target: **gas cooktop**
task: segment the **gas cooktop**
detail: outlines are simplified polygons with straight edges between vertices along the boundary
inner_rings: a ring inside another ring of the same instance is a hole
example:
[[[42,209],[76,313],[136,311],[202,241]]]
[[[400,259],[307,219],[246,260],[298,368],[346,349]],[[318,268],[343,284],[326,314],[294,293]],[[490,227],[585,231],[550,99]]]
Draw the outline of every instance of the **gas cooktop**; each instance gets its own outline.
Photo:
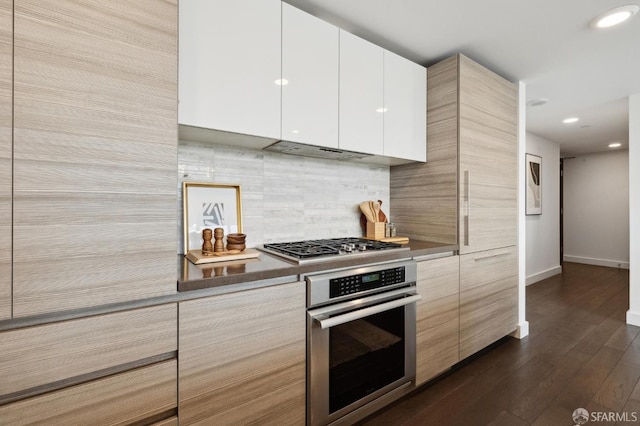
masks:
[[[311,240],[281,243],[273,243],[265,244],[257,249],[300,263],[318,262],[332,260],[336,258],[370,255],[380,253],[391,250],[408,250],[408,246],[403,246],[399,244],[365,239],[361,238],[349,237],[351,238],[342,238]]]

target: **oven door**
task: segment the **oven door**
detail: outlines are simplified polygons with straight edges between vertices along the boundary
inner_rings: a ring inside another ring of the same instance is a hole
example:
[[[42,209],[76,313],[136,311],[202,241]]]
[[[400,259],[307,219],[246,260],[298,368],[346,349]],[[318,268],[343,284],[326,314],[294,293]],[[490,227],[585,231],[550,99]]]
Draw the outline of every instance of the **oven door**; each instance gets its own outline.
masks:
[[[415,380],[416,301],[422,297],[415,294],[415,285],[404,288],[308,311],[308,352],[307,356],[308,380],[307,398],[308,420],[311,425],[326,425],[367,404],[384,405],[390,401],[375,401],[393,390]]]

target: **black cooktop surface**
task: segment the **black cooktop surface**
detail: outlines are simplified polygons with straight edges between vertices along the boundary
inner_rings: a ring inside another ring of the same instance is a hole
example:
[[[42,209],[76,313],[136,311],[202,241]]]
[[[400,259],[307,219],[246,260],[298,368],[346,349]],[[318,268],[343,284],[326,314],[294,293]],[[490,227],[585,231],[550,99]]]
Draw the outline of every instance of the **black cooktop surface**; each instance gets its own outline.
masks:
[[[400,244],[365,239],[363,238],[350,237],[346,238],[342,238],[310,240],[296,242],[276,243],[263,244],[265,250],[286,255],[296,259],[305,259],[336,255],[362,253],[395,249],[402,248]]]

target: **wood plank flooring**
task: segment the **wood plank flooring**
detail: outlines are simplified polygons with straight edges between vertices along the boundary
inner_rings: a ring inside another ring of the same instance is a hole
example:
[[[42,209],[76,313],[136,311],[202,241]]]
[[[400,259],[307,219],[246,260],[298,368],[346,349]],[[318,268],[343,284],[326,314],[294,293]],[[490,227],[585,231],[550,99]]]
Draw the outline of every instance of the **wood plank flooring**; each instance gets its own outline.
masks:
[[[563,263],[563,273],[527,287],[527,318],[530,324],[530,335],[521,340],[508,337],[383,410],[361,421],[360,426],[396,425],[409,426],[448,425],[535,426],[573,425],[572,412],[581,406],[591,412],[637,413],[638,422],[588,421],[595,425],[627,425],[640,423],[640,327],[626,325],[625,319],[629,301],[629,275],[627,270],[571,263]]]

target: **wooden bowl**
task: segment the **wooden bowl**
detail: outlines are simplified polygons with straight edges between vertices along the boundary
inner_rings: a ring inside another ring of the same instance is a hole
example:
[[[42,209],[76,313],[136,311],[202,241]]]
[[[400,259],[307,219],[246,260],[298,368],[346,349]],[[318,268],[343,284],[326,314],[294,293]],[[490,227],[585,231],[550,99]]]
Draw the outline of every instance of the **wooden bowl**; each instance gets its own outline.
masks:
[[[247,245],[243,244],[227,244],[227,250],[230,251],[235,250],[239,250],[241,251],[245,249]]]
[[[230,244],[245,244],[245,238],[241,238],[227,237],[227,243]]]
[[[240,233],[232,233],[227,235],[227,238],[231,237],[233,239],[244,239],[246,238],[246,234]]]

